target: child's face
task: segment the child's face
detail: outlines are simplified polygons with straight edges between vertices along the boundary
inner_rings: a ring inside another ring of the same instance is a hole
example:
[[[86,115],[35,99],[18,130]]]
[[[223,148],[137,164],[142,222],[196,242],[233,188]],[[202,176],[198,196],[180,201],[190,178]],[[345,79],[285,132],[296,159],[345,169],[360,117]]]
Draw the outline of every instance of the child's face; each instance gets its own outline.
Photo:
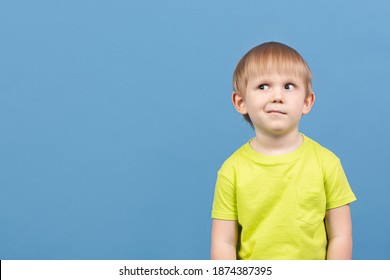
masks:
[[[257,133],[261,133],[269,135],[282,135],[294,131],[298,131],[299,122],[303,114],[308,114],[314,102],[314,93],[306,94],[307,86],[302,78],[286,74],[270,73],[266,75],[249,79],[246,92],[245,97],[242,97],[237,94],[233,94],[233,102],[237,110],[242,114],[248,114]]]

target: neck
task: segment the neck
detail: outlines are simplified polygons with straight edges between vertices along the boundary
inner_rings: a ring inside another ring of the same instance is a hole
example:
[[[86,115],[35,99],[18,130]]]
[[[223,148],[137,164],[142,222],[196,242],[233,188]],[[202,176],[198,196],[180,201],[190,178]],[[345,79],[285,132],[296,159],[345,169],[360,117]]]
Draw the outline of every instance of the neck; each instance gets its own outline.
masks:
[[[303,137],[298,131],[294,131],[287,134],[279,135],[275,135],[263,134],[256,132],[256,136],[250,143],[251,147],[257,152],[267,155],[280,155],[287,154],[296,150],[303,142]]]

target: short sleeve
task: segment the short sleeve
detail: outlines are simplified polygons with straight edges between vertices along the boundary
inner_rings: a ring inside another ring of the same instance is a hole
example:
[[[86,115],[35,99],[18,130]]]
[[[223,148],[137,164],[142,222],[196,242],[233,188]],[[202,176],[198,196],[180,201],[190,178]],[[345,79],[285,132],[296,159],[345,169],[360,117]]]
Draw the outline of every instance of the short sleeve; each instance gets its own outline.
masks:
[[[234,185],[228,178],[219,171],[216,183],[215,190],[213,205],[212,210],[212,218],[216,219],[229,220],[237,220],[238,217],[237,213],[236,192]]]
[[[325,189],[327,200],[326,204],[326,208],[329,209],[335,208],[351,203],[357,199],[352,191],[343,168],[339,159],[338,158],[333,167],[328,174],[325,179]]]

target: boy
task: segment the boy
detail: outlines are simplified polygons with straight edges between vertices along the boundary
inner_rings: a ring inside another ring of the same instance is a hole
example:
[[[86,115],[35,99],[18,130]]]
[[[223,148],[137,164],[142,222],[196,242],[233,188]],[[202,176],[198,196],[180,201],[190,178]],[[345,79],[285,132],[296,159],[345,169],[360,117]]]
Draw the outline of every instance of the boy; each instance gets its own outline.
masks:
[[[212,212],[212,234],[211,259],[352,259],[352,229],[349,204],[356,199],[351,189],[339,160],[333,153],[299,132],[298,128],[301,117],[309,113],[316,99],[311,87],[311,72],[307,64],[297,51],[281,43],[271,42],[259,45],[248,52],[237,64],[233,78],[234,93],[231,98],[235,107],[253,127],[255,131],[255,137],[239,149],[225,161],[218,173]]]

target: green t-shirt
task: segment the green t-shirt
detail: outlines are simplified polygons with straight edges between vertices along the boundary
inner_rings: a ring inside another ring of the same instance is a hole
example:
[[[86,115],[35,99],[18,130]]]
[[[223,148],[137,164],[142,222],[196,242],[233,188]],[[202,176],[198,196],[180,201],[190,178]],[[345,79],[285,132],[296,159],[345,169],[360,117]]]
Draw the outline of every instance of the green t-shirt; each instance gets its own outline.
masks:
[[[238,220],[239,234],[237,249],[237,259],[326,259],[327,239],[324,220],[326,210],[342,206],[356,200],[348,182],[338,157],[305,135],[303,143],[297,150],[285,155],[269,156],[257,153],[251,147],[249,142],[244,145],[225,161],[218,173],[212,212],[212,218],[226,220]]]

